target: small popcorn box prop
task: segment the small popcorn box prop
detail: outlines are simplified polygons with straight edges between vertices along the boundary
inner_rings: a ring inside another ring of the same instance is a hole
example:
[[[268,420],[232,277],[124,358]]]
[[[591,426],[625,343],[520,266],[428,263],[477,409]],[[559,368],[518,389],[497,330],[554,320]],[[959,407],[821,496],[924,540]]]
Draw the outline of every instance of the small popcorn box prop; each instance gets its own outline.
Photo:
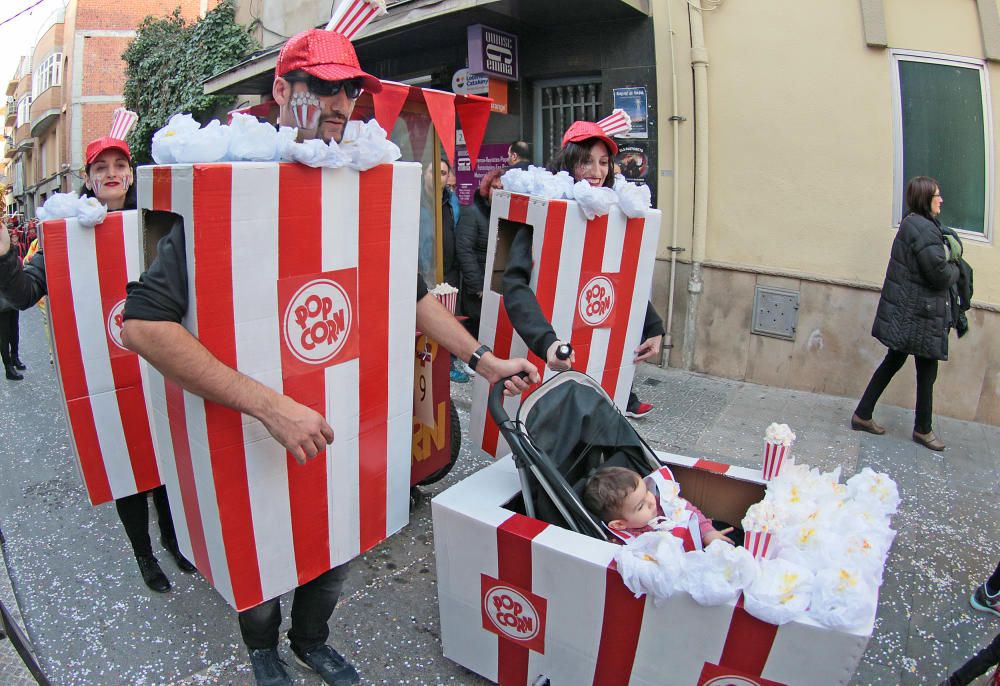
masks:
[[[617,546],[521,515],[514,510],[521,487],[513,459],[507,455],[433,498],[432,507],[443,650],[446,657],[498,684],[528,686],[544,675],[552,684],[599,684],[603,686],[661,686],[665,683],[704,686],[846,686],[851,680],[874,628],[874,613],[862,626],[849,630],[828,629],[805,617],[777,626],[757,619],[744,610],[742,600],[702,607],[683,591],[656,604],[648,597],[636,598],[625,586],[613,562]],[[694,458],[658,453],[682,485],[682,492],[709,517],[738,522],[750,503],[763,497],[764,485],[757,471]]]
[[[221,362],[321,413],[334,430],[334,441],[323,454],[300,466],[257,420],[185,391],[153,371],[150,375],[154,428],[181,549],[230,604],[240,611],[282,594],[361,554],[403,527],[408,522],[413,398],[413,347],[420,181],[419,163],[386,164],[361,173],[347,169],[316,169],[296,164],[242,163],[139,167],[138,190],[148,244],[159,225],[182,223],[187,256],[189,307],[182,324]]]
[[[545,379],[555,373],[538,357],[534,355],[516,332],[504,308],[501,283],[513,237],[523,226],[531,226],[533,267],[529,282],[543,313],[560,339],[571,343],[576,354],[576,368],[596,379],[624,412],[635,371],[634,351],[640,343],[652,281],[661,216],[660,211],[649,209],[643,217],[629,218],[615,205],[608,214],[588,220],[575,201],[545,199],[498,190],[493,195],[479,340],[490,346],[499,358],[527,356]],[[494,457],[510,452],[486,410],[489,384],[481,375],[474,378],[470,433],[472,447]],[[514,417],[522,398],[510,397],[503,402],[508,414]]]
[[[42,224],[51,330],[58,378],[63,394],[74,452],[84,486],[93,505],[152,489],[162,484],[155,455],[142,372],[145,362],[123,346],[121,335],[127,281],[137,279],[141,271],[140,240],[137,211],[111,212],[100,225],[85,228],[75,219],[48,220]]]
[[[429,291],[450,313],[455,314],[457,304],[458,290],[445,282],[444,284],[439,284],[433,289]]]
[[[745,536],[744,547],[757,559],[768,559],[771,550],[772,538],[772,532],[756,531],[745,531]]]
[[[778,476],[785,460],[790,450],[790,446],[783,443],[765,440],[765,446],[762,471],[763,479],[769,481]]]

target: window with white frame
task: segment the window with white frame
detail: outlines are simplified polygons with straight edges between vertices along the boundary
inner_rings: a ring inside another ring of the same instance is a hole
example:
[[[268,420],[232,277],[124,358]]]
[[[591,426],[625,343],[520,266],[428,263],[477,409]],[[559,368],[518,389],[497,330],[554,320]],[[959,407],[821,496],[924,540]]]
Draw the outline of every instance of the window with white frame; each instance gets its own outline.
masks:
[[[19,127],[30,122],[30,105],[33,98],[29,95],[24,95],[17,101],[17,113],[15,126]]]
[[[930,53],[893,50],[892,54],[895,112],[895,151],[894,222],[898,224],[905,212],[905,188],[908,180],[921,174],[938,179],[943,199],[940,222],[962,232],[965,237],[991,241],[994,203],[994,145],[990,99],[989,77],[983,60]]]
[[[62,53],[57,52],[50,55],[43,60],[34,71],[32,83],[32,95],[37,98],[38,95],[51,87],[61,85],[62,65]]]

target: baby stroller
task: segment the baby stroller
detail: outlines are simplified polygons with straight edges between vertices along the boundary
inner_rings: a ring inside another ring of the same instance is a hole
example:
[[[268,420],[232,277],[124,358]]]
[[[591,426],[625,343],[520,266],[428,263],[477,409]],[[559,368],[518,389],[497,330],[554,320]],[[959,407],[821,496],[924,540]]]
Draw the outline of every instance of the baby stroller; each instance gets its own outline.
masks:
[[[496,383],[491,390],[488,406],[489,412],[511,449],[520,477],[524,511],[529,517],[607,541],[607,528],[585,509],[581,497],[587,479],[597,467],[604,465],[621,466],[645,475],[663,466],[649,446],[638,434],[597,381],[582,372],[566,371],[556,375],[529,394],[512,421],[502,404],[503,383]]]

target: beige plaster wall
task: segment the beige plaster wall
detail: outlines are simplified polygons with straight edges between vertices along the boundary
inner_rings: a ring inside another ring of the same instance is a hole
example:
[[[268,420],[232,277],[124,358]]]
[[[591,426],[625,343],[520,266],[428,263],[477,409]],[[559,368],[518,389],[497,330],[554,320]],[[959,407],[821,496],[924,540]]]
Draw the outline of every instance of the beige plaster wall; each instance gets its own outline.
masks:
[[[887,350],[869,334],[879,296],[877,291],[800,279],[708,267],[703,270],[704,287],[696,332],[698,343],[693,367],[699,372],[763,384],[858,398]],[[950,360],[940,364],[935,391],[935,413],[961,419],[1000,424],[1000,347],[991,343],[1000,337],[1000,314],[980,309],[970,311],[970,333],[961,339],[950,337]],[[754,288],[759,285],[795,290],[800,294],[799,319],[794,341],[751,334]],[[893,380],[880,402],[912,409],[915,397],[915,371],[911,360]],[[674,318],[675,346],[669,357],[669,366],[680,366],[686,296],[682,289]],[[654,275],[654,293],[665,293],[668,280],[668,262],[658,261]],[[690,267],[684,263],[680,266],[678,284],[684,287]],[[662,297],[653,297],[659,312],[665,313],[666,301]]]
[[[704,17],[709,63],[709,210],[706,257],[709,261],[774,269],[880,286],[894,232],[892,216],[894,144],[893,139],[892,68],[888,50],[865,47],[860,2],[837,0],[791,3],[780,0],[758,0],[752,3],[728,2]],[[885,9],[890,46],[982,58],[982,43],[975,2],[943,3],[936,0],[886,0]],[[693,140],[692,86],[686,2],[679,0],[671,4],[675,30],[682,114],[690,119],[684,123],[679,181],[682,195],[678,245],[689,247]],[[976,300],[1000,305],[1000,256],[994,244],[968,243],[968,258],[976,269]],[[662,3],[654,3],[657,47],[660,113],[670,113],[668,33]],[[664,120],[659,151],[661,168],[670,169],[672,148]],[[670,217],[670,179],[661,177],[658,205]],[[991,102],[997,108],[997,68],[990,64]],[[661,257],[671,229],[668,218],[661,241]],[[996,116],[992,117],[996,141],[1000,139]]]

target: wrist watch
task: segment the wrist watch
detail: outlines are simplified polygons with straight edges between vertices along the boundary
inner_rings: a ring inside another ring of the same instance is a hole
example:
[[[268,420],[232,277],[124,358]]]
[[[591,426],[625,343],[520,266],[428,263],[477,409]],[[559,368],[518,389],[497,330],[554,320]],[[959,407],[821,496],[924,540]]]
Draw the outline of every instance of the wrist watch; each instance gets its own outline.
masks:
[[[492,352],[492,349],[488,346],[484,344],[479,347],[471,356],[468,363],[469,368],[475,371],[479,362],[486,353]]]

